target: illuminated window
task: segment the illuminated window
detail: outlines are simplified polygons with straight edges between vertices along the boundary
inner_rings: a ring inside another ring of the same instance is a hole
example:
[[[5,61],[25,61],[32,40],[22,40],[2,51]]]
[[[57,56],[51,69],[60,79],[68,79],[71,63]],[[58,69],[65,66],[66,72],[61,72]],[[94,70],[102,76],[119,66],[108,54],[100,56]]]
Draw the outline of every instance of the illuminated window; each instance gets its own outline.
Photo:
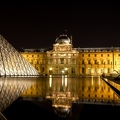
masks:
[[[108,60],[107,63],[110,64],[110,60]]]
[[[71,73],[74,74],[75,74],[75,70],[74,66],[71,70]]]
[[[84,64],[84,60],[82,60],[82,64]]]
[[[101,60],[101,64],[104,64],[104,62],[105,61]]]
[[[74,59],[72,59],[72,64],[75,64],[76,62],[76,60]]]
[[[61,65],[62,64],[64,64],[64,58],[60,58]]]
[[[97,91],[97,87],[95,87],[95,91]]]
[[[52,59],[50,59],[50,64],[52,64]]]
[[[68,59],[66,59],[66,64],[68,64]]]
[[[97,60],[94,60],[94,64],[97,64]]]
[[[91,69],[89,67],[88,69],[88,74],[92,73],[91,72]]]
[[[38,63],[39,65],[39,60],[36,60],[36,68]]]
[[[110,73],[110,68],[108,68],[108,73]]]
[[[90,64],[90,60],[88,60],[88,64]]]
[[[56,64],[58,64],[58,59],[56,59]]]
[[[82,73],[84,73],[84,67],[82,67]]]

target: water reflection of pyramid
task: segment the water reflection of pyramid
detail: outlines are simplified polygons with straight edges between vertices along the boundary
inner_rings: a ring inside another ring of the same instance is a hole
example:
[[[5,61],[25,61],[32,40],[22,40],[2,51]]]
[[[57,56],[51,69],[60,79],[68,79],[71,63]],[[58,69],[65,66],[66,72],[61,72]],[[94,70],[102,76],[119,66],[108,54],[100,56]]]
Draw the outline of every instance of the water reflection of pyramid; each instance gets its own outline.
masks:
[[[16,75],[14,76],[18,75],[16,76],[23,75],[21,76],[28,75],[39,75],[37,70],[28,62],[25,59],[10,43],[2,36],[0,34],[0,74],[1,76],[8,75],[8,76],[11,75],[9,76],[14,75],[12,76]]]

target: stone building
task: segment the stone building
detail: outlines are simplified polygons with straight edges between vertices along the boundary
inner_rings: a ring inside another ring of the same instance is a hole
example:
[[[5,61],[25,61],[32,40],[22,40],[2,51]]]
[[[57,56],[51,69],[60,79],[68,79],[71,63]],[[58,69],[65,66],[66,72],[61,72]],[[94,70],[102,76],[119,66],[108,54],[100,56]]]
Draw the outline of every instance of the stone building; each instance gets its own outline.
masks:
[[[72,36],[68,37],[68,35],[64,34],[56,38],[55,42],[53,45],[52,49],[25,49],[19,53],[37,69],[40,74],[44,74],[48,75],[52,74],[56,75],[65,74],[69,75],[86,76],[98,76],[102,74],[103,73],[109,74],[110,73],[114,71],[112,70],[120,71],[120,47],[112,47],[92,48],[73,48],[72,40]]]

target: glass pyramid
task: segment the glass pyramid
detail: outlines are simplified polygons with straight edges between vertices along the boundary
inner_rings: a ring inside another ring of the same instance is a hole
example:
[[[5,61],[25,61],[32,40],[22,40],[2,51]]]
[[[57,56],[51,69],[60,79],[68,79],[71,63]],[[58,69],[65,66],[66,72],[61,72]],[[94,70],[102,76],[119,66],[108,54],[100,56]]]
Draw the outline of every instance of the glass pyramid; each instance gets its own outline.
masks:
[[[36,84],[37,77],[1,77],[0,80],[0,112],[2,112],[10,106],[13,102],[19,98],[19,96],[29,88],[35,84]]]
[[[0,76],[28,76],[32,75],[34,76],[39,75],[38,71],[27,61],[26,60],[11,44],[1,35],[0,36]]]

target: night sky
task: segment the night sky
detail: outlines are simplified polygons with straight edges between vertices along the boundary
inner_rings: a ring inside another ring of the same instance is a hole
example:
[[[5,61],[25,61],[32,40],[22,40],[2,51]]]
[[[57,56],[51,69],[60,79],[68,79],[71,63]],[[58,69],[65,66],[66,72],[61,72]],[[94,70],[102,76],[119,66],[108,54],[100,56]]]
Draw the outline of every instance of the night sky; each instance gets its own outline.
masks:
[[[11,2],[13,3],[8,2],[0,3],[0,33],[11,45],[17,49],[22,48],[47,48],[52,46],[55,41],[56,37],[62,34],[67,34],[68,36],[72,35],[73,39],[73,47],[77,48],[78,47],[86,47],[84,48],[93,47],[119,47],[120,45],[120,3],[116,2],[104,3],[98,3],[92,2],[92,0],[84,2],[67,2],[60,0],[62,1],[50,2],[31,2],[27,3],[19,2]]]

